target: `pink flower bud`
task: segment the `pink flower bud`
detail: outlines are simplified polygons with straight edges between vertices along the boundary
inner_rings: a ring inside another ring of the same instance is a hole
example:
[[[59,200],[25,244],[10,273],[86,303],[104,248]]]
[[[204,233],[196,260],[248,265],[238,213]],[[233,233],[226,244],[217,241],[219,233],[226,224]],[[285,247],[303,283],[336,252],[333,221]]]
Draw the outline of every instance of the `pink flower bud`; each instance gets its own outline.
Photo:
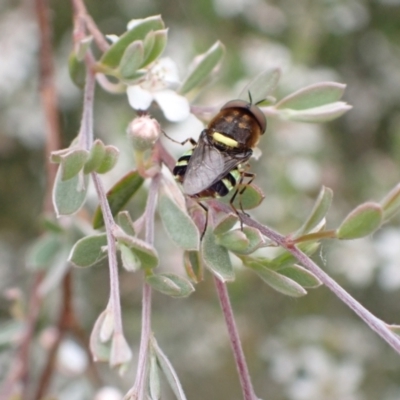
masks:
[[[154,143],[158,140],[161,132],[161,128],[158,122],[154,119],[147,115],[143,115],[134,119],[129,125],[127,130],[127,134],[133,145],[136,150],[140,151],[144,151],[153,147]]]

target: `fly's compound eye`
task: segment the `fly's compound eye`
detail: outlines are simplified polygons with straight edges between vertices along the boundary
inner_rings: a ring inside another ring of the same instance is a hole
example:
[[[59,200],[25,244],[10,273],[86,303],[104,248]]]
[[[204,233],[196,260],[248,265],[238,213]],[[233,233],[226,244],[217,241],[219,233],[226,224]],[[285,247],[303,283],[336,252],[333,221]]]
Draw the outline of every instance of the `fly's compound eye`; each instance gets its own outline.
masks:
[[[261,129],[262,134],[265,132],[267,125],[266,117],[265,116],[258,106],[254,104],[252,104],[244,100],[232,100],[228,102],[221,108],[221,111],[226,109],[233,108],[240,108],[248,110],[253,116],[259,125]]]

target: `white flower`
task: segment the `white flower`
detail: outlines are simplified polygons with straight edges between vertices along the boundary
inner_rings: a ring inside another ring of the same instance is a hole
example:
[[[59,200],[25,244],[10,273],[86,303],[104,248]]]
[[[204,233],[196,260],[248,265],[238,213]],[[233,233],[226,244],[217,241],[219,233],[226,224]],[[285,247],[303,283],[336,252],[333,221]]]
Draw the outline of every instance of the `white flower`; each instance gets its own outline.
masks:
[[[177,87],[179,83],[179,79],[176,65],[170,58],[163,58],[154,62],[143,79],[139,84],[129,86],[127,89],[128,101],[132,108],[140,110],[147,110],[153,101],[157,102],[167,119],[171,121],[180,121],[185,119],[189,116],[190,108],[188,100],[184,97],[176,93],[173,89]]]

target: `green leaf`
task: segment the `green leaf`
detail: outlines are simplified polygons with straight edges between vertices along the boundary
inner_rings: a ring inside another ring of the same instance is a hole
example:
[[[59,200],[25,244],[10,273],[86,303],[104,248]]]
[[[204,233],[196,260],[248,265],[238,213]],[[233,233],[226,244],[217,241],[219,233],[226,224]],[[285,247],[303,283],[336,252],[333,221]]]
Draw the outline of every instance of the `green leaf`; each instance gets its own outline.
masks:
[[[336,232],[339,239],[347,240],[359,238],[367,236],[377,230],[381,226],[383,218],[383,211],[380,204],[371,202],[367,202],[358,206],[352,211],[348,215],[340,225]]]
[[[167,37],[168,29],[162,29],[164,30],[153,31],[149,32],[144,41],[144,60],[141,66],[142,68],[150,64],[154,61],[161,55],[164,50],[167,43]]]
[[[286,295],[294,297],[300,297],[307,294],[306,290],[300,285],[293,280],[275,271],[273,271],[261,264],[255,261],[250,261],[248,258],[245,262],[245,265],[258,274],[262,280],[274,289],[279,292]]]
[[[122,244],[128,247],[134,254],[140,262],[142,269],[150,269],[154,268],[158,266],[158,256],[156,251],[154,247],[140,239],[136,237],[131,236],[127,235],[121,231],[122,232],[116,232],[114,235],[117,240],[119,244]]]
[[[391,190],[380,203],[383,210],[383,220],[386,221],[390,219],[392,217],[399,211],[400,207],[400,184],[399,184]]]
[[[66,181],[72,178],[78,174],[83,168],[85,163],[89,157],[89,152],[86,150],[77,148],[73,148],[65,154],[61,156],[61,165],[60,163],[61,171],[61,180]]]
[[[353,107],[344,102],[336,102],[334,103],[326,104],[321,106],[307,109],[303,110],[294,110],[286,108],[284,109],[277,109],[277,114],[282,118],[288,120],[300,122],[307,122],[314,123],[327,122],[335,119],[341,116]]]
[[[285,249],[282,253],[271,260],[266,259],[265,261],[256,260],[266,266],[274,270],[280,270],[284,268],[289,267],[296,263],[297,259],[289,252]],[[319,243],[314,242],[310,243],[300,243],[297,247],[309,256],[315,253],[316,250],[320,247]]]
[[[259,248],[259,247],[265,243],[264,237],[263,236],[259,231],[258,229],[251,227],[247,227],[246,225],[243,229],[243,232],[246,236],[249,242],[249,245],[242,254],[249,254],[253,252]]]
[[[120,74],[123,79],[129,79],[133,76],[143,63],[144,57],[144,50],[142,41],[135,41],[129,45],[125,50],[122,58],[119,65],[119,70]]]
[[[291,279],[299,284],[303,287],[311,288],[315,288],[321,285],[323,283],[316,276],[306,269],[301,266],[297,265],[291,265],[293,266],[286,267],[279,270],[279,273]]]
[[[242,184],[238,185],[236,189],[231,190],[229,194],[221,199],[224,202],[229,204],[232,197],[235,193],[237,188],[238,191],[238,192],[232,205],[238,210],[242,210],[240,209],[246,210],[253,209],[259,206],[265,197],[263,193],[259,187],[253,184],[250,185]],[[246,190],[241,194],[239,192],[244,189]]]
[[[87,267],[91,266],[95,264],[99,261],[107,257],[107,252],[103,250],[106,245],[107,247],[107,238],[105,233],[95,235],[87,236],[81,239],[76,242],[72,249],[69,257],[69,261],[77,267]]]
[[[182,386],[176,373],[171,363],[165,354],[158,345],[158,344],[153,336],[150,343],[153,350],[156,355],[159,365],[165,376],[170,387],[178,400],[187,400],[183,390]]]
[[[40,224],[44,231],[49,232],[47,233],[61,234],[66,232],[66,231],[65,227],[60,224],[60,220],[56,219],[56,217],[52,214],[46,214],[41,216]]]
[[[135,169],[127,174],[122,178],[108,191],[107,196],[108,202],[113,216],[117,215],[117,214],[126,204],[133,196],[141,186],[143,184],[144,180]],[[104,222],[101,209],[98,205],[94,214],[93,221],[93,228],[98,229],[104,226]]]
[[[196,57],[190,68],[191,71],[182,84],[178,92],[183,95],[189,92],[193,89],[201,85],[210,75],[213,71],[221,62],[225,52],[225,48],[221,42],[217,41],[208,51]]]
[[[191,218],[190,218],[185,209],[183,209],[168,196],[165,194],[160,194],[158,203],[159,213],[165,229],[168,235],[174,243],[185,250],[198,250],[199,246],[199,231]]]
[[[54,234],[45,234],[37,240],[34,243],[30,248],[27,255],[27,261],[28,267],[36,270],[37,269],[47,268],[52,262],[57,254],[60,250],[62,246],[62,241],[60,235]]]
[[[106,150],[104,144],[100,139],[96,139],[93,144],[90,150],[88,159],[85,163],[84,168],[83,170],[85,174],[87,174],[94,171],[99,168],[102,163],[104,159]]]
[[[59,167],[53,189],[53,202],[57,216],[64,215],[70,215],[76,213],[84,204],[86,197],[88,185],[88,176],[81,173],[68,180],[64,181],[61,180],[61,167]]]
[[[238,216],[236,214],[230,213],[232,214],[225,214],[222,219],[218,222],[214,230],[214,235],[219,235],[227,232],[232,229],[239,220]]]
[[[118,224],[128,235],[135,236],[135,233],[134,226],[129,213],[128,211],[120,211],[117,216]]]
[[[126,85],[137,84],[137,81],[142,78],[147,74],[147,71],[143,69],[139,69],[141,70],[137,70],[133,75],[128,78],[130,79],[124,79],[123,82]]]
[[[23,320],[13,320],[9,319],[0,323],[0,348],[9,348],[15,345],[16,338],[20,338],[22,334],[26,328],[25,324]],[[9,399],[12,400],[12,398]]]
[[[325,217],[331,205],[332,201],[333,194],[332,190],[324,186],[323,186],[311,212],[307,219],[302,226],[296,233],[296,237],[300,236],[313,230]]]
[[[97,362],[102,361],[107,361],[110,359],[111,349],[111,340],[106,343],[102,341],[101,336],[101,332],[104,321],[107,315],[108,310],[104,310],[98,317],[95,323],[90,336],[89,345],[90,351],[93,358],[93,361]]]
[[[149,373],[148,377],[149,381],[149,390],[150,400],[160,400],[161,396],[160,387],[160,378],[159,373],[160,373],[157,360],[156,355],[153,349],[151,349],[149,357]]]
[[[132,43],[139,40],[144,40],[147,34],[151,31],[155,31],[164,29],[164,24],[160,16],[152,16],[147,18],[135,20],[130,22],[131,29],[124,33],[103,55],[100,60],[100,63],[110,68],[116,68],[119,64],[127,47]]]
[[[119,244],[119,248],[121,255],[121,260],[122,264],[125,269],[126,270],[130,272],[135,272],[139,270],[141,266],[141,263],[134,253],[133,253],[129,247],[123,244]]]
[[[83,61],[91,44],[93,40],[93,36],[89,35],[91,36],[87,36],[80,40],[76,42],[75,43],[75,50],[78,61]]]
[[[189,278],[195,283],[197,283],[203,280],[203,269],[202,265],[199,251],[185,251],[183,256],[184,260],[184,264],[185,270]]]
[[[123,333],[121,332],[114,331],[111,342],[111,350],[109,363],[111,367],[123,366],[127,363],[132,359],[132,352]]]
[[[397,335],[400,336],[400,325],[393,325],[385,324],[387,328]]]
[[[116,164],[118,160],[119,155],[119,151],[116,147],[111,145],[107,145],[106,147],[105,145],[105,154],[103,159],[99,167],[95,169],[98,174],[103,174],[110,171]]]
[[[86,76],[86,66],[84,62],[83,61],[79,61],[75,52],[73,51],[70,55],[68,60],[68,64],[69,74],[72,81],[78,88],[83,89],[85,84]]]
[[[334,82],[322,82],[320,83],[314,84],[301,89],[286,97],[278,102],[275,107],[279,109],[305,110],[336,102],[341,98],[347,85]]]
[[[258,103],[266,99],[276,88],[278,84],[280,78],[281,72],[279,68],[273,67],[274,68],[269,68],[262,72],[251,81],[241,92],[239,96],[239,99],[250,101],[249,92],[250,92],[252,104]]]
[[[50,162],[53,163],[59,164],[61,163],[63,159],[62,157],[66,155],[70,152],[71,149],[69,148],[66,148],[62,149],[51,152],[50,158]]]
[[[46,296],[52,289],[58,288],[63,278],[71,267],[67,260],[69,254],[71,249],[70,250],[71,245],[66,241],[56,254],[51,263],[47,269],[46,273],[38,288],[38,294],[42,297]]]
[[[224,247],[217,244],[217,240],[215,236],[212,231],[211,227],[208,227],[204,235],[203,239],[201,243],[201,252],[204,264],[208,268],[220,279],[225,282],[226,281],[233,281],[235,276],[232,265],[230,259],[228,250]]]
[[[249,241],[244,233],[239,229],[235,229],[237,230],[232,230],[220,235],[215,235],[216,243],[224,247],[233,252],[237,252],[242,253],[247,249],[249,245]]]
[[[115,331],[115,318],[110,303],[104,312],[104,318],[102,318],[100,331],[99,332],[100,336],[100,340],[104,343],[112,339],[113,334]]]
[[[151,275],[146,277],[146,282],[156,290],[160,292],[169,296],[180,298],[189,296],[194,290],[194,288],[190,281],[187,279],[171,273],[160,273],[162,274]]]

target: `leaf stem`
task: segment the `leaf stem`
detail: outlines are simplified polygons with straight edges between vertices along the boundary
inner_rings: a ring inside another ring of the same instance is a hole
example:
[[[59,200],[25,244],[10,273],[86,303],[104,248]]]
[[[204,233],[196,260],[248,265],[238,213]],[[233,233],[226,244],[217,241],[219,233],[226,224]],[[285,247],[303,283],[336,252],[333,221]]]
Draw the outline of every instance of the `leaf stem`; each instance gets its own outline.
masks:
[[[316,232],[306,234],[298,237],[292,240],[292,244],[296,244],[308,241],[314,241],[324,239],[328,239],[337,238],[336,231],[337,230],[326,230],[322,231]]]

